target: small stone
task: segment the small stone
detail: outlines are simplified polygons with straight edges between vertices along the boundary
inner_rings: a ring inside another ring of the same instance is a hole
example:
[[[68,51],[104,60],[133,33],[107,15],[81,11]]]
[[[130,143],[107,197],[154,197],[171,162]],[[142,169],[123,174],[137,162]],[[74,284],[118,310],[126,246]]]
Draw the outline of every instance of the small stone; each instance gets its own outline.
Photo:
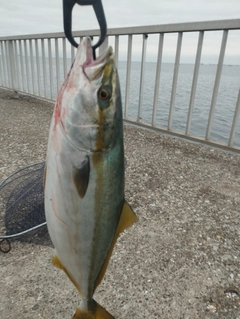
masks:
[[[37,304],[35,304],[32,309],[33,310],[37,310],[39,307],[39,305]]]
[[[212,302],[207,306],[207,310],[210,312],[215,313],[217,310],[217,306],[215,302]]]

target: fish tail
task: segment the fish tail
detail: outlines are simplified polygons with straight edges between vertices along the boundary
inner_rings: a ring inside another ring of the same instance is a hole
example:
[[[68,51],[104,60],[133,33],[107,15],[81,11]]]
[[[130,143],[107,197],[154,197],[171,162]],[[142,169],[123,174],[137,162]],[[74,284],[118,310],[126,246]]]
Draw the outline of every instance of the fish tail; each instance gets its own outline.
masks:
[[[82,310],[79,308],[77,308],[77,309],[74,316],[73,315],[72,319],[115,319],[113,316],[100,305],[96,302],[94,301],[90,309],[86,310]]]

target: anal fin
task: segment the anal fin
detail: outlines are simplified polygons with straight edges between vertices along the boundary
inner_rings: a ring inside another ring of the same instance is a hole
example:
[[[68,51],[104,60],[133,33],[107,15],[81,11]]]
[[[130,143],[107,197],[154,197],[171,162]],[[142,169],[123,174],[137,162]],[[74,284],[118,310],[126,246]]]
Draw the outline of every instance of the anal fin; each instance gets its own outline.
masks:
[[[79,286],[71,275],[67,270],[63,264],[61,262],[57,255],[56,254],[53,258],[52,262],[54,266],[64,271],[68,277],[77,289],[78,290],[80,295],[82,295],[80,290]]]
[[[103,278],[107,268],[114,247],[118,237],[119,237],[119,234],[127,228],[134,224],[137,220],[137,216],[136,215],[133,211],[130,205],[125,201],[124,202],[122,210],[119,221],[113,240],[106,259],[95,283],[95,290],[98,285],[99,285]]]

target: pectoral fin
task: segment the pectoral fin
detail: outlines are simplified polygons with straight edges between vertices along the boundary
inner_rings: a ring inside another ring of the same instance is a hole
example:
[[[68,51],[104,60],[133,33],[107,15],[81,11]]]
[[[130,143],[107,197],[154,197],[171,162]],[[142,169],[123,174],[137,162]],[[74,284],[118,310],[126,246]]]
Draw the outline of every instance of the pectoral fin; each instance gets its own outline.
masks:
[[[81,198],[82,198],[85,196],[87,189],[89,181],[90,165],[88,156],[86,156],[86,157],[83,162],[82,162],[80,167],[76,168],[77,167],[73,167],[73,180],[78,193]]]
[[[114,237],[110,248],[106,259],[101,270],[100,274],[99,274],[95,284],[95,289],[100,283],[103,278],[105,273],[115,244],[120,233],[125,229],[129,227],[137,221],[137,217],[130,206],[125,200],[124,202],[120,218]]]

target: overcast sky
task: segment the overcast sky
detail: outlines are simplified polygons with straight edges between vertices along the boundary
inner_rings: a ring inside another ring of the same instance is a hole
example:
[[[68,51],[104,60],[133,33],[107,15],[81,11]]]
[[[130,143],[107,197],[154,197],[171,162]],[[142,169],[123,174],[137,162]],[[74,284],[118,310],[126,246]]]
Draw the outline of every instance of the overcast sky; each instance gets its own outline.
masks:
[[[109,29],[110,27],[117,27],[171,23],[210,20],[227,19],[239,18],[240,6],[240,0],[144,0],[102,0]],[[62,20],[62,0],[0,0],[0,36],[17,35],[21,34],[54,32],[63,31]],[[73,30],[97,29],[98,25],[91,6],[82,6],[76,5],[74,9],[73,24]]]
[[[239,18],[240,8],[240,0],[133,0],[102,0],[105,12],[108,28],[119,27],[145,25],[151,25],[184,22],[188,22]],[[32,34],[55,32],[63,32],[63,23],[62,0],[0,0],[0,36]],[[99,28],[92,6],[83,6],[75,5],[73,12],[73,30],[86,30]],[[210,33],[205,34],[204,41],[202,63],[217,63],[222,34],[221,32]],[[240,30],[232,31],[229,35],[225,61],[226,64],[240,64]],[[197,43],[197,34],[188,34],[184,35],[182,54],[182,63],[194,63]],[[164,62],[173,62],[175,54],[177,35],[166,35],[164,42],[164,49],[166,54],[166,58],[162,57]],[[151,40],[151,35],[148,40],[148,45],[149,61],[156,58],[157,52],[157,44],[156,37]],[[133,58],[140,61],[141,55],[141,38],[133,49]],[[120,59],[124,59],[121,49],[126,48],[126,44],[120,48]]]

